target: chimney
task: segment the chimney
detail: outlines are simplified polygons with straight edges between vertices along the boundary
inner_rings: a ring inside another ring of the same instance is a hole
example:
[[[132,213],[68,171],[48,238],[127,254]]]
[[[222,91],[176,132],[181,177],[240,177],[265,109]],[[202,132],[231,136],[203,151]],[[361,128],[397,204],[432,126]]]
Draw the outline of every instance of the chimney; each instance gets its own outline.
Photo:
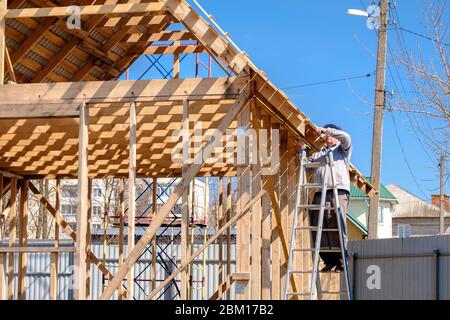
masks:
[[[450,196],[446,194],[444,194],[444,208],[445,212],[450,212]],[[432,195],[432,204],[440,208],[440,195]]]

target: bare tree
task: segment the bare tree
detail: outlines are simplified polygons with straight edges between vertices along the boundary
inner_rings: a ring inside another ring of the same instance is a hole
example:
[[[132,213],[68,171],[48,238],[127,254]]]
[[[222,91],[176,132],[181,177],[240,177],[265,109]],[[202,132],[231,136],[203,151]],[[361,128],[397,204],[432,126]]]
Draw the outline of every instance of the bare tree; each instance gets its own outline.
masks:
[[[408,51],[399,39],[399,51],[396,62],[405,68],[413,94],[402,96],[395,101],[396,106],[391,107],[391,110],[406,112],[415,116],[410,118],[414,127],[418,132],[418,137],[434,152],[436,157],[442,155],[449,155],[449,136],[450,112],[449,108],[450,86],[449,44],[449,35],[448,2],[443,0],[426,1],[424,15],[425,25],[429,36],[424,36],[433,42],[434,54],[425,55],[422,47],[412,51]]]

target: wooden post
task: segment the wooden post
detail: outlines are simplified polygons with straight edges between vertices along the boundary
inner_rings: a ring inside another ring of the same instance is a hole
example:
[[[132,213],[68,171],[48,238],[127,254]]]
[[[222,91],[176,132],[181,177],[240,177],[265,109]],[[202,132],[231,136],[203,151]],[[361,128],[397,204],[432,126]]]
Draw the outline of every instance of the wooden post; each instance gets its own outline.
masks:
[[[173,70],[173,77],[174,79],[178,79],[180,75],[180,59],[179,54],[174,54],[173,57],[174,57]],[[174,41],[173,46],[175,46],[176,47],[180,45],[180,41],[179,40],[175,40],[177,41]]]
[[[27,242],[28,202],[28,189],[29,181],[25,179],[22,181],[22,185],[20,191],[19,221],[19,247],[25,247]],[[18,266],[18,300],[26,300],[26,253],[19,253]]]
[[[157,258],[156,250],[157,252],[156,234],[152,239],[152,261],[151,270],[152,288],[152,292],[156,287],[156,256]],[[152,183],[153,187],[152,198],[152,222],[156,216],[157,210],[157,178],[153,178],[153,182]]]
[[[223,183],[223,177],[219,177],[219,200],[218,213],[217,218],[218,230],[222,228],[223,222],[224,210],[224,206]],[[223,238],[222,234],[218,239],[218,278],[217,280],[218,286],[219,288],[223,281],[223,242],[222,240]],[[222,293],[219,289],[218,294],[218,300],[222,300]]]
[[[271,285],[272,283],[271,298],[273,300],[280,300],[281,289],[280,262],[281,261],[280,250],[280,231],[275,218],[272,213],[271,222],[271,259],[272,263],[271,266],[272,278]],[[278,171],[273,177],[274,185],[274,191],[278,199],[280,199],[280,175],[281,167]],[[273,128],[279,130],[280,128],[279,124],[275,124]],[[272,147],[274,143],[279,143],[278,141],[272,143]]]
[[[226,234],[226,262],[227,268],[226,266],[227,283],[228,289],[231,285],[231,281],[230,283],[231,277],[231,229],[227,227]],[[228,178],[227,176],[226,193],[226,198],[227,196],[226,205],[226,222],[227,222],[231,220],[232,212],[232,203],[231,180],[231,176],[229,176]],[[227,290],[226,299],[229,300],[231,296],[231,293],[228,291]]]
[[[78,189],[77,212],[77,231],[75,260],[76,272],[75,300],[86,300],[86,273],[87,251],[86,241],[87,235],[88,198],[88,129],[89,111],[85,101],[80,105],[79,126],[78,172]]]
[[[92,179],[88,179],[88,202],[87,225],[86,249],[88,253],[91,249],[91,237],[92,215]],[[90,279],[91,267],[91,262],[90,255],[87,255],[86,260],[86,299],[89,300],[91,299],[90,290],[90,285],[91,277]]]
[[[124,192],[125,194],[124,180],[122,177],[119,181],[119,207],[118,211],[119,215],[119,224],[118,255],[118,260],[119,268],[123,265],[124,257],[123,253],[124,243],[124,215],[125,211]],[[122,295],[119,295],[118,299],[122,301]]]
[[[9,224],[9,247],[12,248],[14,247],[16,238],[16,202],[17,184],[17,180],[14,176],[11,180],[10,199]],[[14,253],[12,252],[8,254],[8,299],[10,300],[14,299]]]
[[[261,243],[262,247],[261,256],[261,299],[268,300],[271,298],[271,278],[270,255],[271,222],[270,217],[270,196],[266,194],[262,196],[262,211],[261,234],[262,238]],[[266,140],[267,144],[261,144],[260,147],[265,148],[265,152],[259,151],[267,155],[271,147],[271,117],[266,115],[262,117],[263,123],[263,128],[266,132]],[[261,166],[265,167],[271,163],[261,163]],[[267,178],[271,179],[276,176],[270,176]]]
[[[50,300],[57,300],[57,296],[58,274],[58,252],[51,252],[50,281]],[[55,207],[58,216],[60,214],[61,200],[61,186],[60,179],[56,179],[56,184]],[[59,248],[60,229],[58,224],[55,219],[55,238],[54,247]]]
[[[6,298],[6,253],[0,253],[0,300],[5,300]],[[3,176],[0,172],[0,241],[3,237],[3,228],[5,219],[3,213]]]
[[[262,247],[261,238],[261,234],[262,206],[261,201],[256,201],[252,208],[251,219],[251,300],[261,300],[261,245]],[[252,197],[256,194],[261,191],[262,186],[261,181],[261,167],[259,153],[259,131],[261,128],[261,114],[260,109],[256,107],[256,102],[251,103],[252,109],[252,127],[255,132],[255,136],[253,136],[250,143],[253,144],[257,143],[255,148],[250,145],[248,146],[252,153],[256,149],[257,151],[257,155],[251,155],[251,160],[256,162],[251,164],[252,176]]]
[[[250,234],[249,225],[249,217],[247,214],[237,222],[236,247],[240,249],[236,253],[236,273],[249,273],[250,258],[249,241]],[[250,171],[248,151],[245,147],[238,144],[238,148],[243,148],[245,153],[244,165],[238,164],[237,173],[237,194],[238,198],[237,200],[238,212],[242,211],[242,209],[250,201]],[[248,280],[236,280],[236,300],[245,300],[249,299],[249,287]],[[247,105],[238,116],[238,130],[245,130],[248,128],[250,121],[250,111]]]
[[[288,154],[287,141],[288,137],[287,130],[281,130],[280,135],[280,207],[282,223],[283,230],[286,232],[287,228],[288,210]],[[287,260],[285,256],[281,254],[281,268],[280,272],[281,278],[281,291],[280,293],[283,298],[284,290],[285,290],[284,285],[286,281],[287,264]],[[289,233],[285,233],[288,235],[287,241],[291,240],[290,239]]]
[[[6,44],[6,20],[4,15],[5,15],[7,8],[7,0],[0,0],[0,14],[1,18],[0,23],[0,85],[4,85],[5,67],[5,54],[7,49]]]
[[[136,105],[133,101],[130,106],[130,134],[129,157],[129,172],[128,195],[128,240],[127,255],[129,255],[134,248],[135,244],[135,195],[136,189],[135,185],[136,173],[136,125]],[[134,264],[130,269],[127,275],[127,291],[128,289],[127,298],[129,300],[133,300],[134,296]]]
[[[182,208],[181,231],[181,265],[188,259],[188,250],[189,228],[189,184],[183,189],[182,198]],[[189,150],[190,143],[189,134],[189,101],[184,99],[183,104],[183,161],[182,176],[183,182],[186,178],[185,176],[187,168],[189,165],[189,159],[190,155]],[[181,279],[180,292],[180,300],[187,300],[188,278],[188,267],[181,273],[180,281]]]

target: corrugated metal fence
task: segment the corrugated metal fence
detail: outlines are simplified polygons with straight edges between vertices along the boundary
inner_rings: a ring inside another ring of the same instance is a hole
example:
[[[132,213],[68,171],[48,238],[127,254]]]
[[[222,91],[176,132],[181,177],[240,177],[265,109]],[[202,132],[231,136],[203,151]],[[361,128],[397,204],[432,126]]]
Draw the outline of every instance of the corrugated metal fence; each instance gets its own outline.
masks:
[[[27,253],[26,296],[28,300],[48,300],[50,291],[50,253]],[[203,295],[201,289],[192,289],[192,299],[196,300],[207,299],[218,289],[218,269],[219,246],[215,244],[209,246],[205,253],[206,266],[205,275],[206,284]],[[60,253],[58,265],[59,270],[58,281],[58,299],[66,300],[73,298],[74,253]],[[135,265],[135,280],[134,297],[138,300],[143,300],[149,294],[151,286],[151,254],[146,250]],[[156,264],[157,285],[176,269],[169,259],[176,260],[176,264],[180,266],[180,261],[173,258],[180,257],[180,245],[176,244],[169,247],[165,252],[167,256],[162,254],[156,258],[162,263]],[[91,269],[91,293],[92,299],[97,299],[102,291],[102,272],[92,264]],[[106,265],[112,274],[116,274],[118,267],[118,246],[107,246],[106,258]],[[193,267],[193,278],[195,287],[201,287],[203,259],[201,255],[194,260]],[[178,299],[175,285],[165,286],[157,298],[164,300]],[[101,261],[103,256],[103,246],[95,243],[92,247],[93,252]],[[235,272],[235,244],[231,245],[231,272]],[[15,254],[15,284],[17,293],[17,277],[18,255]],[[234,298],[234,284],[230,291],[232,300]],[[226,274],[226,262],[222,269]],[[126,256],[126,245],[124,249]],[[225,256],[225,246],[223,252]]]
[[[350,254],[354,255],[350,262],[350,268],[354,300],[378,300],[382,299],[391,300],[430,300],[439,299],[446,300],[450,299],[450,236],[430,236],[428,237],[418,237],[389,239],[350,241],[348,246]]]

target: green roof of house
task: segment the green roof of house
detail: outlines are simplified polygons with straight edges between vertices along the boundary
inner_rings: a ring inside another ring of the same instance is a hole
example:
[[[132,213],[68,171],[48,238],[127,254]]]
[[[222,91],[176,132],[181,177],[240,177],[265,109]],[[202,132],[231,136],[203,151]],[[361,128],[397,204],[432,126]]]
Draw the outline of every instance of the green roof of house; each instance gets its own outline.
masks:
[[[362,223],[355,217],[349,212],[347,212],[347,218],[351,221],[361,230],[367,235],[368,234],[368,230],[366,226]]]
[[[380,199],[393,200],[397,200],[395,196],[382,184],[380,184]],[[368,196],[363,192],[351,183],[350,193],[350,197],[353,198],[368,198]],[[366,177],[366,178],[370,183],[371,179],[370,177]]]

